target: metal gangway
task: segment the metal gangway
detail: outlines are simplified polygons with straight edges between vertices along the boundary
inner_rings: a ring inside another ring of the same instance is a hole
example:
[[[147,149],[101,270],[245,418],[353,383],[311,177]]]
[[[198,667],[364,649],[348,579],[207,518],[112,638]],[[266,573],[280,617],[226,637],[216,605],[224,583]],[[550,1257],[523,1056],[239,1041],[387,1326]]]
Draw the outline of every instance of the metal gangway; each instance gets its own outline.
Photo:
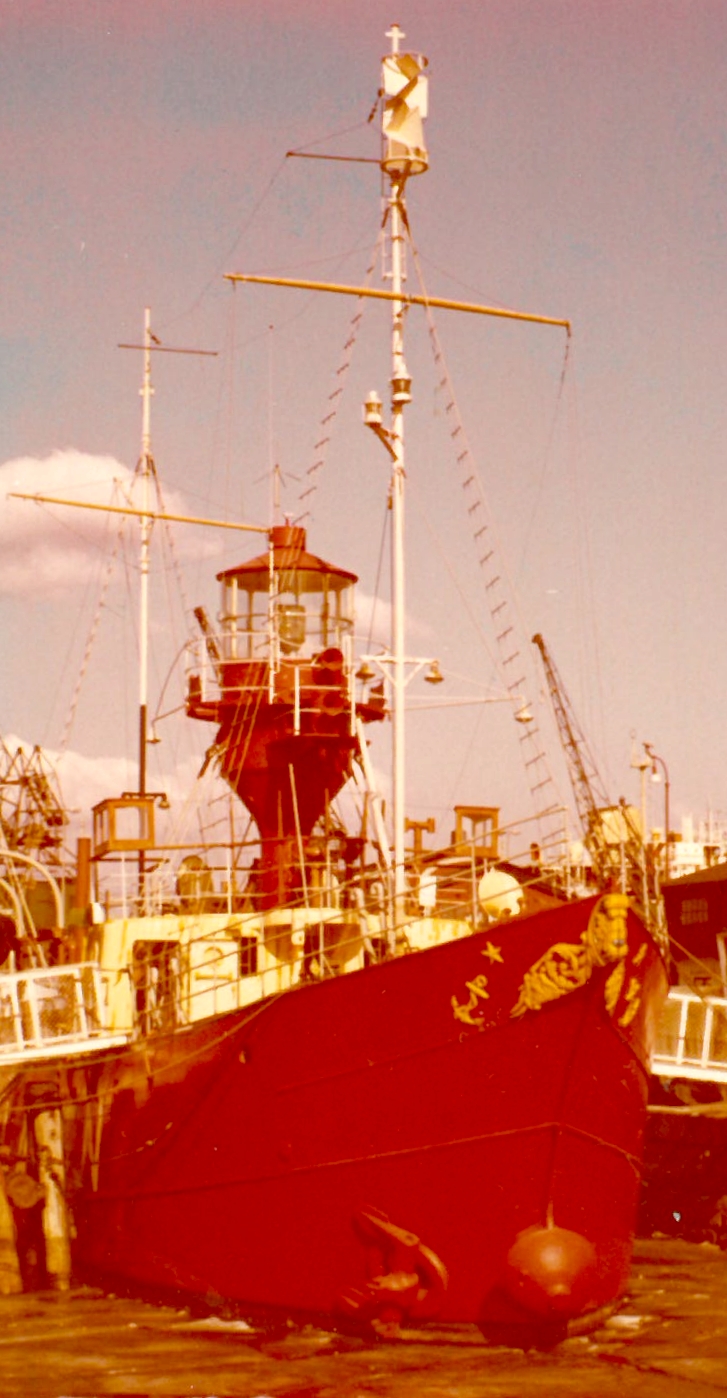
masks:
[[[676,1078],[727,1083],[727,997],[701,996],[686,988],[677,986],[671,989],[658,1027],[656,1044],[651,1061],[651,1070],[654,1075],[664,1078]]]

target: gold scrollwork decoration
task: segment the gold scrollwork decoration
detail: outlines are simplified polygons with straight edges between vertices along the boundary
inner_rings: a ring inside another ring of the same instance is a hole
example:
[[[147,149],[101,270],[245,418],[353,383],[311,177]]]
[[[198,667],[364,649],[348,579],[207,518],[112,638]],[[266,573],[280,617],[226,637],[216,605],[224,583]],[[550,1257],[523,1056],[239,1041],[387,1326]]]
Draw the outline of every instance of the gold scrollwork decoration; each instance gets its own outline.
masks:
[[[593,908],[586,930],[581,935],[579,943],[556,943],[545,952],[524,975],[517,1002],[511,1011],[511,1017],[520,1017],[529,1010],[538,1010],[545,1004],[570,993],[587,983],[595,967],[624,961],[628,953],[627,918],[629,898],[622,894],[605,894]],[[607,984],[607,994],[613,994],[615,981],[609,993]],[[615,1008],[618,992],[612,1001]]]
[[[619,961],[610,974],[606,982],[604,992],[605,1005],[609,1015],[613,1014],[624,984],[625,974],[625,965],[624,961]]]
[[[625,997],[626,1003],[625,1009],[618,1020],[619,1027],[626,1027],[631,1023],[638,1011],[641,1001],[641,985],[637,978],[631,976]]]

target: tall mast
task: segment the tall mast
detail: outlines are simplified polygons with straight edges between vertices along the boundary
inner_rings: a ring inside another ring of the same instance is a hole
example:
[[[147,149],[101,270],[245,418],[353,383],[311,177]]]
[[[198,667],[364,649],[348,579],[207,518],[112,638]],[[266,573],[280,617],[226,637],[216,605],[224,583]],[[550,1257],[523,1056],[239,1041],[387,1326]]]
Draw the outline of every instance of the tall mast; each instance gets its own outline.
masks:
[[[144,370],[142,387],[140,393],[142,400],[142,435],[140,465],[140,472],[142,480],[142,511],[140,525],[140,598],[139,645],[139,795],[144,795],[146,791],[147,709],[148,701],[148,602],[150,545],[153,520],[150,511],[150,480],[153,469],[150,430],[151,398],[154,392],[151,382],[151,344],[150,308],[145,309],[144,354]]]
[[[150,498],[151,476],[154,470],[151,452],[151,436],[150,427],[152,387],[151,376],[152,337],[150,315],[150,308],[146,306],[144,332],[144,366],[142,386],[140,392],[142,399],[142,436],[139,469],[142,482],[142,493],[140,525],[139,665],[139,740],[138,793],[140,797],[146,796],[147,784],[146,764],[147,758],[148,672],[148,609],[150,544],[153,525]],[[138,856],[139,896],[145,901],[145,854],[141,849]]]
[[[387,33],[391,41],[391,54],[383,59],[382,90],[384,97],[382,119],[383,148],[381,166],[389,180],[388,217],[391,257],[390,277],[392,294],[391,375],[391,425],[387,435],[392,463],[390,494],[392,514],[392,613],[393,763],[393,832],[395,879],[394,889],[396,924],[403,918],[406,886],[404,859],[405,821],[405,690],[406,686],[404,520],[405,456],[404,449],[404,408],[411,399],[411,383],[404,359],[404,284],[406,277],[404,247],[406,220],[405,187],[408,176],[426,171],[428,160],[424,146],[422,120],[426,115],[427,97],[426,58],[399,52],[399,43],[404,34],[395,23]]]

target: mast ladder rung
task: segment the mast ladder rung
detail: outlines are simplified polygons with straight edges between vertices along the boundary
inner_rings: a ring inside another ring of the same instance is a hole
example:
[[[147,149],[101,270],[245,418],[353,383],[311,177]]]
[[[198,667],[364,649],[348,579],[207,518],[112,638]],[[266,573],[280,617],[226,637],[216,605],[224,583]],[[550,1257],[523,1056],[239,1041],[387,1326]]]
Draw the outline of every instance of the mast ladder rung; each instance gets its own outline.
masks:
[[[528,762],[526,760],[526,768],[543,768],[545,761],[545,755],[541,748],[537,755]],[[537,791],[539,787],[552,786],[552,776],[545,767],[545,776],[530,788],[531,791]],[[525,738],[520,738],[520,742],[528,741]],[[533,780],[533,773],[530,773],[530,780]]]
[[[495,575],[490,581],[486,583],[486,590],[490,590],[496,586],[500,581],[500,575]],[[487,555],[487,560],[492,556],[492,552]]]
[[[505,658],[504,658],[502,662],[503,666],[509,665],[515,661],[520,659],[519,651],[515,651]]]

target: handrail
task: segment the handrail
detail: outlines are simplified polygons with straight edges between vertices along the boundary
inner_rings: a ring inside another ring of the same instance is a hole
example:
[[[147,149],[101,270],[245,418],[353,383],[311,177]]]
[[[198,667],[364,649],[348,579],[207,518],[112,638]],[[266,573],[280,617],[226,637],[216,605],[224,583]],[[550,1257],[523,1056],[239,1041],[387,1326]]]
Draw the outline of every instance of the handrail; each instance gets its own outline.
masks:
[[[0,974],[0,1064],[57,1056],[72,1046],[73,1054],[127,1041],[128,1035],[109,1032],[106,1022],[100,969],[95,963],[86,962],[57,967],[44,967]]]
[[[652,1055],[651,1068],[653,1074],[663,1077],[678,1077],[727,1084],[727,996],[701,996],[685,987],[676,986],[670,990],[658,1029],[656,1046]]]

